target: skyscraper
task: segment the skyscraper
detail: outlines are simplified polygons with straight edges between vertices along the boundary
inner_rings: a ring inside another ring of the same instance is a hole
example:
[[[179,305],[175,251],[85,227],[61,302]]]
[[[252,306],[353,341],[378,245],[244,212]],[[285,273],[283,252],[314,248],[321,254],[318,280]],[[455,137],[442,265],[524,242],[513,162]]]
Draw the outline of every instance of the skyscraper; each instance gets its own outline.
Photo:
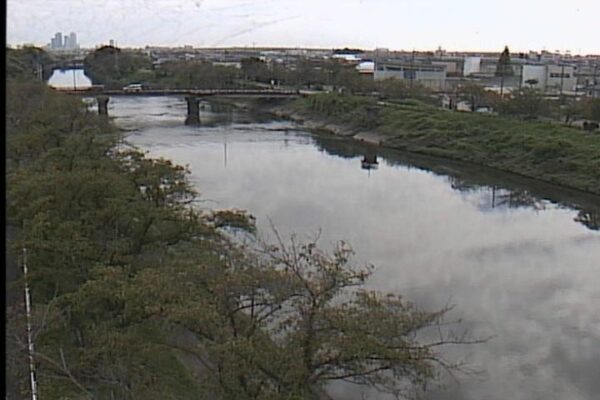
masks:
[[[70,49],[77,49],[78,47],[77,41],[77,37],[75,32],[71,32],[69,36],[69,41]]]
[[[78,49],[79,45],[77,42],[77,36],[75,32],[72,32],[68,35],[62,35],[62,32],[58,32],[50,39],[50,48],[54,50],[71,50]]]
[[[63,47],[63,37],[61,32],[57,32],[54,37],[53,48],[55,49],[59,49]]]

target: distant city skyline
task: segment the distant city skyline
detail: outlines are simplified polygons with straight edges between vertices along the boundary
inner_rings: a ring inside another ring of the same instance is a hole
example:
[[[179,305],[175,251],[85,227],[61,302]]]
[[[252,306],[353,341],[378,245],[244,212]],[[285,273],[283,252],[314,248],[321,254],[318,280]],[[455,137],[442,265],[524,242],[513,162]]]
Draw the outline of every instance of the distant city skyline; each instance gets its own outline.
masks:
[[[77,41],[77,36],[75,32],[72,32],[68,35],[62,35],[62,32],[58,32],[50,39],[50,43],[47,44],[50,49],[57,50],[71,50],[78,49],[79,45]]]
[[[466,0],[451,2],[443,0],[257,0],[108,0],[101,2],[86,0],[29,0],[25,1],[7,0],[7,43],[13,45],[29,43],[44,47],[57,31],[78,33],[80,47],[93,47],[113,40],[123,47],[167,46],[222,47],[232,46],[334,48],[353,47],[366,49],[385,48],[392,50],[436,50],[439,46],[448,51],[501,51],[507,44],[512,52],[539,51],[543,50],[577,54],[600,54],[598,19],[600,12],[600,0],[573,0],[567,3],[556,0],[512,0],[496,1]]]

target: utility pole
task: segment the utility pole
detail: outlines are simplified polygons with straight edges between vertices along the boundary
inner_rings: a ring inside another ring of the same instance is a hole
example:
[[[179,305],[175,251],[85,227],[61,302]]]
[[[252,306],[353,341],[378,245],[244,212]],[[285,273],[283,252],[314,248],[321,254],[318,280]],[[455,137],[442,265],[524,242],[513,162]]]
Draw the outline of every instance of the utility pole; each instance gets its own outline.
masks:
[[[414,48],[412,52],[411,63],[410,82],[410,88],[414,87],[413,86],[413,80],[416,78],[416,74],[414,65],[415,61],[415,51]]]
[[[73,78],[73,84],[75,92],[77,90],[76,83],[76,76],[75,67],[75,63],[74,61],[72,66]]]
[[[28,350],[29,365],[30,373],[31,395],[31,400],[37,400],[37,388],[35,374],[34,347],[32,337],[31,314],[31,303],[30,294],[28,282],[27,256],[25,247],[23,249],[23,269],[25,284],[25,302],[26,306],[27,328]]]
[[[596,76],[598,68],[598,64],[595,64],[594,69],[592,87],[592,97],[595,97],[597,81],[596,80]]]
[[[564,74],[564,64],[561,65],[560,84],[560,96],[562,102],[563,92]]]
[[[524,64],[522,64],[520,65],[520,69],[519,86],[519,90],[523,89],[522,88],[523,74]]]

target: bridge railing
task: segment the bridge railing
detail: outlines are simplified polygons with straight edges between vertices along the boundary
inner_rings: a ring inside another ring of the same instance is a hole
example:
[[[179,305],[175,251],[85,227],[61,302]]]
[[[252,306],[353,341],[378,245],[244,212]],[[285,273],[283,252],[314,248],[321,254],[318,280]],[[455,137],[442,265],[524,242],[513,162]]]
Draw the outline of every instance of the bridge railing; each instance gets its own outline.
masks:
[[[72,94],[81,94],[90,93],[110,95],[120,95],[124,94],[131,95],[177,95],[206,96],[225,96],[229,95],[234,96],[239,95],[243,96],[248,95],[281,95],[292,96],[312,94],[315,92],[305,90],[259,89],[144,89],[133,92],[122,90],[107,90],[101,85],[93,85],[88,87],[74,88],[62,87],[53,87],[54,90],[61,92]]]

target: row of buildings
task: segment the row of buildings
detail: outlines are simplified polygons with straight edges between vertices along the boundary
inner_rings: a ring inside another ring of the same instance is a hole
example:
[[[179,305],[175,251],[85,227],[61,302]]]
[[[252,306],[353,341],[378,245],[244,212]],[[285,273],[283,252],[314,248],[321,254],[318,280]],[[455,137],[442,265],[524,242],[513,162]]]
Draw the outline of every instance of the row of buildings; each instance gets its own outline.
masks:
[[[337,59],[343,62],[355,65],[360,73],[372,76],[373,80],[397,79],[416,82],[437,91],[448,92],[465,83],[477,83],[491,90],[507,93],[518,88],[531,87],[542,91],[548,94],[583,95],[600,97],[600,56],[575,56],[544,51],[514,54],[511,60],[512,72],[511,76],[496,77],[496,70],[500,53],[447,53],[441,49],[434,52],[408,52],[377,49],[372,51],[315,49],[251,48],[230,48],[200,49],[185,46],[177,49],[154,47],[146,47],[146,52],[154,58],[157,64],[174,59],[199,60],[211,62],[215,64],[239,67],[242,59],[249,57],[257,57],[269,63],[283,65],[293,70],[299,59],[313,60],[317,65],[320,60]]]
[[[457,54],[449,55],[420,53],[383,55],[375,54],[365,54],[367,61],[360,62],[357,67],[360,72],[373,75],[373,80],[383,80],[391,78],[416,82],[437,91],[451,91],[458,86],[467,83],[477,83],[491,90],[508,92],[523,87],[529,87],[537,89],[548,94],[581,95],[600,97],[600,57],[542,57],[542,54],[525,55],[521,54],[511,60],[512,74],[498,77],[496,73],[500,54]]]
[[[74,50],[79,49],[79,45],[77,41],[77,36],[75,32],[72,32],[68,35],[63,36],[61,32],[57,32],[51,40],[47,47],[50,50],[56,51],[65,50]]]
[[[360,73],[379,81],[392,78],[417,83],[440,92],[451,92],[460,86],[469,83],[479,84],[489,90],[506,93],[519,88],[528,87],[535,88],[549,95],[567,95],[600,97],[600,56],[572,56],[568,54],[553,53],[545,51],[513,54],[511,58],[512,75],[508,76],[495,76],[500,53],[474,53],[464,52],[448,53],[440,49],[434,52],[420,52],[390,51],[386,49],[376,49],[371,51],[289,48],[259,48],[249,47],[227,48],[195,48],[191,46],[184,46],[176,48],[149,46],[138,50],[152,57],[156,66],[169,61],[180,60],[213,62],[213,64],[240,68],[243,59],[251,57],[259,58],[269,64],[279,64],[294,71],[300,60],[311,60],[317,69],[326,60],[335,59],[355,66]],[[112,39],[110,45],[115,45]]]

